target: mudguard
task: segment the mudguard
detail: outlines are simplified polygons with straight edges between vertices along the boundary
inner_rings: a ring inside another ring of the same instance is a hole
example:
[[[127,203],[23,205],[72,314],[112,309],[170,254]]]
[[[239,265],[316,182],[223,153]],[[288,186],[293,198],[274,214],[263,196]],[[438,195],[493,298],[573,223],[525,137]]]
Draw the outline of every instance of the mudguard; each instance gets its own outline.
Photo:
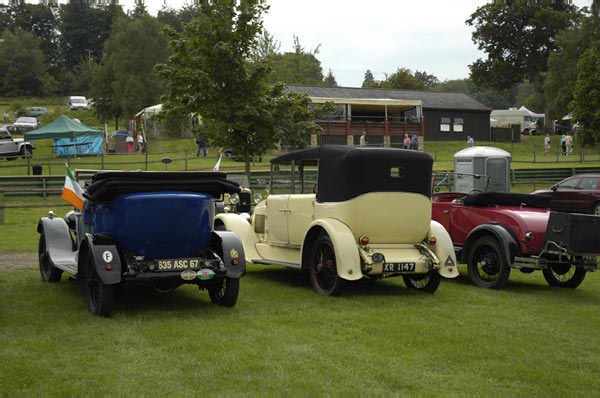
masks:
[[[259,259],[262,257],[256,252],[255,245],[258,241],[258,239],[252,225],[248,222],[246,218],[238,214],[230,213],[224,213],[216,215],[215,222],[222,222],[224,225],[227,231],[236,232],[238,239],[242,242],[244,250],[240,253],[244,253],[246,261],[250,262],[254,259]]]
[[[338,275],[342,278],[348,280],[357,280],[362,278],[360,256],[357,243],[350,229],[343,223],[338,220],[331,218],[316,219],[309,227],[306,236],[313,236],[312,232],[315,228],[320,227],[325,230],[332,241],[334,248],[337,266]],[[306,238],[302,246],[302,259],[307,258],[310,253],[305,252],[305,250],[310,250],[310,245]]]
[[[46,241],[46,250],[52,263],[57,267],[72,273],[76,270],[77,260],[77,252],[73,250],[74,244],[68,226],[63,218],[54,218],[44,217],[40,219],[36,230],[41,234],[43,233]]]
[[[102,282],[108,285],[120,283],[122,279],[122,267],[120,258],[115,239],[111,236],[106,234],[94,234],[86,233],[84,239],[84,244],[81,245],[79,267],[80,273],[84,274],[85,267],[83,267],[87,257],[87,252],[91,250],[94,260],[94,265],[97,273]],[[111,264],[110,271],[106,266]]]
[[[520,246],[516,238],[505,227],[500,224],[482,224],[472,230],[467,237],[464,243],[461,258],[461,262],[466,263],[468,260],[468,252],[470,251],[470,247],[475,240],[484,235],[489,234],[493,235],[498,241],[503,249],[503,255],[505,256],[506,264],[512,267],[514,256],[521,256],[521,251]]]
[[[211,246],[219,251],[218,248],[222,249],[222,259],[227,270],[226,276],[230,278],[240,278],[246,273],[246,264],[244,248],[241,241],[235,232],[227,231],[214,231]],[[235,260],[237,260],[237,264],[235,264]]]
[[[438,269],[438,273],[445,278],[456,278],[459,274],[457,267],[457,260],[454,249],[452,240],[450,236],[443,226],[439,222],[432,220],[429,232],[427,238],[428,242],[430,237],[435,237],[437,241],[435,245],[433,246],[428,245],[431,251],[436,255],[440,262],[440,268]]]

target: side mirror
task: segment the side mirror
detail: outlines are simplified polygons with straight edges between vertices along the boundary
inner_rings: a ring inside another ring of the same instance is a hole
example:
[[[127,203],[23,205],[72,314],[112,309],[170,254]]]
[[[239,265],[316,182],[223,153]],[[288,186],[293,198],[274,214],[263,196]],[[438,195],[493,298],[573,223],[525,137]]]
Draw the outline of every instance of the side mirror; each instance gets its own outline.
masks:
[[[553,186],[549,188],[553,191],[556,191],[557,190],[557,186]]]

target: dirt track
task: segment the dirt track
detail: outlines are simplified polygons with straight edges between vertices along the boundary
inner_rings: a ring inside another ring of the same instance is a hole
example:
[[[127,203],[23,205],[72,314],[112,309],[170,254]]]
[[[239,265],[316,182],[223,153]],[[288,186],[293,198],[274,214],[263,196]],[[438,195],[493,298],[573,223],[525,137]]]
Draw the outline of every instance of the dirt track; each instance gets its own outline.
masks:
[[[37,253],[16,253],[14,254],[0,254],[0,270],[7,270],[29,268],[38,268],[38,262]]]

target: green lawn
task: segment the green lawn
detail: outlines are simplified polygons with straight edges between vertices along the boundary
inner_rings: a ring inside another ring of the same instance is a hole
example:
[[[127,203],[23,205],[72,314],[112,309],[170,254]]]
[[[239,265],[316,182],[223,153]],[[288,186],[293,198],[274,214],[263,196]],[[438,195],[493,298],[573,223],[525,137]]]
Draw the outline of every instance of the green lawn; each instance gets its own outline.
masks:
[[[600,275],[592,273],[576,291],[548,287],[539,273],[526,275],[514,270],[507,288],[499,292],[470,286],[465,277],[443,283],[434,295],[406,289],[400,278],[349,284],[340,298],[317,296],[302,273],[281,268],[250,265],[248,274],[242,280],[239,301],[232,310],[211,305],[207,294],[187,285],[165,296],[146,290],[127,290],[117,298],[113,319],[96,318],[87,313],[82,284],[64,279],[58,284],[41,283],[38,270],[0,271],[0,332],[3,337],[0,367],[0,385],[5,395],[38,393],[98,395],[167,394],[312,396],[317,395],[369,396],[399,394],[425,395],[598,396],[600,381],[594,376],[600,372],[600,319]]]

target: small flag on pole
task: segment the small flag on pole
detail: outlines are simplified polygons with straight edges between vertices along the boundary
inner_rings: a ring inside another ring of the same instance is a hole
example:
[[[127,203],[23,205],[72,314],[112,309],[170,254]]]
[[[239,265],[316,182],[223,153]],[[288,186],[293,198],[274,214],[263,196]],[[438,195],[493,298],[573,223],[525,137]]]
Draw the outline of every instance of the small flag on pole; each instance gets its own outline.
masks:
[[[220,167],[220,165],[223,154],[221,152],[221,154],[216,164],[213,169],[214,171],[218,171]]]
[[[68,202],[72,204],[81,211],[83,210],[84,198],[82,189],[75,179],[67,163],[66,166],[66,171],[65,184],[62,193],[61,198]]]

